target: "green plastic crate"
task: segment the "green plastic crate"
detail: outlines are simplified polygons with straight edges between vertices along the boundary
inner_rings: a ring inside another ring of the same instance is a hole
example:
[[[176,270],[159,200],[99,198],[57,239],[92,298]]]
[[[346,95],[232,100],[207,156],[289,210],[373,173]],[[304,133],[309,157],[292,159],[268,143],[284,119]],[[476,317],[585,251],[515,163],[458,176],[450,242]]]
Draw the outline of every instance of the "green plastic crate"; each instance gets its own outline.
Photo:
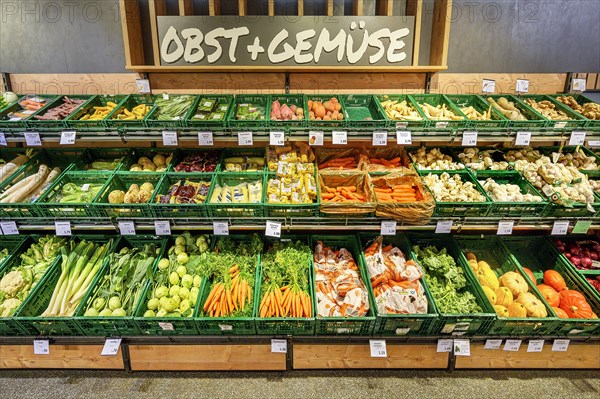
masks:
[[[67,172],[54,182],[52,186],[36,201],[36,206],[41,217],[58,218],[86,218],[103,217],[103,213],[99,212],[95,204],[101,193],[105,190],[111,174],[95,174]],[[70,183],[76,184],[81,187],[85,185],[101,185],[100,189],[97,193],[92,195],[91,201],[87,202],[71,203],[61,203],[58,198],[64,186]]]
[[[259,266],[259,276],[255,292],[254,307],[254,312],[257,334],[262,335],[314,335],[315,331],[316,300],[315,291],[315,285],[312,276],[313,264],[311,251],[307,267],[307,275],[306,275],[312,307],[312,316],[307,318],[281,317],[260,317],[261,289],[263,282],[263,274],[262,265]],[[294,243],[298,241],[302,242],[310,247],[310,237],[307,235],[287,235],[279,241]],[[270,247],[269,243],[275,242],[275,239],[265,237],[265,253]]]
[[[23,108],[19,103],[23,100],[30,96],[21,96],[18,102],[12,104],[0,110],[0,129],[7,129],[13,131],[20,131],[26,129],[26,123],[37,111],[31,113],[29,117],[23,119],[17,120],[11,120],[9,114],[15,112],[23,110]],[[50,104],[55,102],[59,97],[51,95],[49,96],[36,96],[34,97],[45,99],[46,101],[46,106],[41,109],[43,109]]]
[[[91,286],[92,288],[85,296],[77,310],[74,318],[83,334],[87,336],[104,336],[108,337],[115,336],[132,336],[141,335],[138,326],[134,320],[134,314],[128,316],[124,317],[88,317],[84,315],[88,307],[90,307],[104,277],[109,272],[110,267],[107,263],[94,279]],[[148,236],[124,237],[118,239],[113,249],[113,253],[119,251],[123,248],[142,248],[147,244],[155,244],[159,251],[153,264],[152,270],[156,270],[158,262],[161,258],[166,249],[166,240],[162,238],[154,236]],[[132,308],[134,313],[139,306],[140,301],[144,299],[142,295],[144,291],[142,287],[139,297]],[[146,284],[142,283],[143,288]]]
[[[199,95],[197,100],[194,105],[194,110],[186,121],[186,125],[189,127],[201,128],[220,131],[225,129],[227,125],[227,121],[233,107],[233,95]],[[196,114],[199,117],[195,118]],[[216,118],[217,115],[221,117]],[[209,109],[211,111],[205,111]]]
[[[356,235],[313,235],[311,238],[311,248],[314,252],[318,241],[322,241],[324,245],[334,249],[339,249],[344,248],[351,252],[353,258],[359,269],[361,279],[366,286],[369,305],[369,309],[366,315],[362,317],[320,317],[316,312],[316,335],[372,335],[376,324],[375,305],[367,287],[370,282],[361,258],[361,249]],[[315,267],[313,267],[312,277],[316,286],[317,282]],[[318,304],[318,299],[315,297],[315,304]]]
[[[266,177],[266,186],[263,192],[264,195],[263,200],[265,212],[265,216],[277,218],[294,217],[319,217],[320,201],[320,186],[317,179],[316,170],[315,171],[314,177],[315,181],[316,196],[313,203],[300,204],[292,203],[269,203],[268,199],[269,195],[267,189],[269,180],[277,178],[277,175],[273,173],[268,173]]]
[[[310,109],[307,113],[308,121],[308,127],[310,130],[323,131],[329,131],[346,128],[348,126],[348,122],[346,119],[346,112],[345,105],[343,101],[342,96],[338,95],[318,95],[306,95],[307,105],[309,101],[316,102],[320,102],[324,103],[330,100],[335,97],[338,101],[341,106],[341,110],[340,112],[344,115],[344,119],[336,121],[330,120],[310,120]]]
[[[596,243],[600,243],[598,239],[592,236],[568,236],[566,237],[554,238],[552,242],[551,248],[562,260],[565,263],[575,272],[583,276],[593,277],[600,275],[600,269],[578,269],[570,260],[565,254],[560,251],[557,245],[557,241],[561,241],[567,244],[575,242],[580,243],[589,243],[591,244]]]
[[[133,94],[126,97],[107,117],[104,121],[105,126],[109,128],[144,128],[145,126],[146,120],[151,111],[155,101],[158,96],[154,95],[141,95]],[[137,119],[132,120],[118,119],[117,116],[123,113],[125,109],[132,111],[132,109],[141,104],[147,105],[151,108],[141,120]]]
[[[269,103],[271,108],[274,101],[279,101],[281,106],[287,103],[288,107],[295,106],[304,110],[304,117],[297,120],[277,120],[271,119],[270,114],[269,115],[268,126],[274,130],[278,128],[282,129],[287,132],[294,130],[299,130],[308,127],[308,118],[309,114],[306,96],[302,94],[274,94],[269,96]]]
[[[133,217],[140,218],[151,218],[154,216],[151,210],[151,202],[163,176],[155,173],[139,174],[135,174],[127,172],[112,175],[93,203],[98,215],[113,218],[129,218]],[[110,193],[116,190],[121,190],[126,194],[132,184],[136,184],[141,187],[145,183],[151,183],[154,187],[152,194],[145,203],[123,203],[117,204],[109,202]]]
[[[245,173],[241,174],[235,173],[216,173],[213,179],[206,203],[209,217],[216,218],[220,218],[251,217],[255,218],[264,216],[264,204],[262,201],[266,187],[266,175],[262,173]],[[260,180],[262,187],[262,191],[260,195],[261,203],[217,203],[213,201],[213,197],[218,186],[222,187],[225,185],[232,187],[244,183],[253,183]]]
[[[206,217],[208,213],[206,204],[210,194],[212,185],[214,181],[214,174],[210,173],[181,173],[173,174],[169,173],[158,183],[148,207],[152,214],[158,218],[185,218]],[[158,202],[159,196],[167,193],[173,185],[179,182],[184,183],[186,180],[192,183],[209,182],[209,187],[206,193],[206,199],[201,203],[178,204],[172,203],[163,204]]]
[[[385,129],[388,125],[385,115],[374,96],[370,95],[354,95],[350,94],[341,96],[342,103],[344,104],[345,110],[344,118],[347,122],[347,127],[353,129]]]
[[[387,127],[392,128],[404,129],[407,128],[424,128],[429,126],[429,122],[418,105],[417,105],[412,97],[408,95],[376,95],[375,97],[382,112],[387,121]],[[416,111],[422,119],[420,120],[408,120],[392,119],[387,113],[384,105],[386,101],[390,101],[400,103],[404,101]]]
[[[439,314],[437,321],[432,328],[430,332],[431,335],[447,334],[458,335],[486,335],[496,320],[496,314],[493,308],[490,304],[470,268],[462,262],[460,250],[452,237],[448,235],[444,235],[433,237],[421,234],[409,234],[409,239],[411,246],[411,257],[418,262],[413,249],[414,244],[424,247],[432,245],[439,249],[446,248],[449,255],[453,257],[458,267],[462,268],[467,282],[465,288],[474,295],[478,305],[482,308],[482,313],[466,314],[458,314],[442,313],[437,304],[435,295],[432,293],[434,310]],[[426,272],[422,282],[429,291],[428,282],[428,276]]]
[[[376,305],[374,311],[376,318],[376,322],[373,334],[377,336],[394,336],[398,335],[407,336],[428,336],[438,317],[434,309],[434,302],[428,289],[422,284],[428,304],[428,312],[425,314],[380,314]],[[398,248],[404,253],[406,260],[410,260],[410,245],[406,236],[402,234],[391,236],[383,236],[383,245],[391,244]],[[377,236],[376,234],[368,233],[359,233],[359,236],[362,250],[361,255],[362,262],[367,271],[367,275],[369,275],[364,249],[368,247]],[[372,284],[367,284],[370,297],[372,297],[375,305],[377,302],[373,290]]]
[[[555,94],[548,96],[559,102],[558,97],[565,96],[572,96],[579,105],[582,106],[587,103],[595,103],[591,99],[581,94],[574,94]],[[579,112],[575,110],[569,106],[564,105],[580,116],[584,118],[587,122],[584,126],[591,128],[600,128],[600,119],[595,120],[586,118]]]
[[[427,169],[419,164],[417,162],[416,154],[420,147],[407,147],[406,151],[411,161],[414,168],[417,172],[424,172],[435,171],[430,169]],[[426,153],[428,153],[435,148],[439,149],[441,153],[448,156],[452,158],[452,162],[458,164],[462,164],[460,160],[454,152],[448,147],[426,147]],[[463,167],[459,169],[455,169],[460,171],[465,169],[464,165],[463,163]]]
[[[42,128],[55,129],[68,128],[67,121],[69,117],[79,112],[79,111],[86,106],[98,96],[80,95],[70,95],[68,96],[60,96],[55,99],[45,107],[36,112],[33,116],[25,120],[25,124],[28,129],[37,129]],[[46,114],[46,112],[59,106],[66,102],[66,98],[73,100],[81,100],[85,101],[81,104],[72,112],[64,118],[60,120],[40,120],[36,119],[36,116],[42,116]]]
[[[186,96],[191,97],[189,109],[182,114],[178,119],[174,119],[162,120],[158,119],[161,111],[161,104],[164,98],[164,97],[159,96],[155,99],[154,106],[145,119],[145,124],[147,128],[170,129],[177,128],[186,126],[186,120],[191,117],[195,111],[195,105],[197,102],[197,95],[184,95]],[[169,95],[168,99],[173,99],[177,97],[182,97],[183,95]]]
[[[482,97],[489,103],[488,99],[492,97],[496,102],[502,97],[506,98],[509,102],[513,102],[515,107],[521,111],[521,112],[527,120],[523,121],[514,121],[509,119],[507,127],[515,129],[525,129],[529,131],[535,131],[544,130],[549,124],[548,120],[531,108],[519,100],[516,96],[508,95],[488,95]]]
[[[0,273],[4,272],[3,271],[3,265],[8,263],[11,258],[15,255],[23,243],[25,241],[26,237],[18,235],[12,236],[3,236],[0,242],[0,251],[6,249],[8,253],[6,257],[0,261]]]
[[[270,104],[268,95],[236,95],[233,102],[233,106],[229,114],[227,122],[227,126],[236,133],[240,131],[265,131],[268,126],[268,121],[270,114]],[[264,107],[264,114],[261,119],[251,120],[238,120],[238,110],[243,104],[248,104],[254,106]]]
[[[422,177],[429,174],[440,175],[444,173],[447,173],[452,176],[457,174],[460,175],[463,182],[471,182],[475,187],[485,198],[485,202],[443,202],[435,200],[436,204],[434,216],[443,217],[459,217],[482,216],[487,216],[492,203],[488,196],[477,180],[468,171],[419,171],[419,173]],[[424,182],[423,185],[429,188]]]
[[[128,95],[99,95],[94,97],[75,112],[65,119],[66,127],[81,131],[94,131],[103,130],[107,127],[105,122],[109,116],[114,110],[114,107],[103,119],[97,120],[80,120],[86,115],[92,115],[95,111],[95,107],[105,107],[109,101],[117,104],[116,109],[127,99]]]
[[[498,278],[508,272],[516,272],[525,277],[526,273],[521,269],[497,236],[491,236],[483,238],[479,236],[461,236],[456,238],[457,243],[462,252],[461,255],[461,263],[468,265],[465,254],[470,252],[476,255],[478,261],[486,261]],[[489,335],[513,336],[526,335],[524,336],[541,335],[549,335],[556,330],[559,320],[554,312],[541,294],[537,289],[535,284],[533,284],[526,278],[529,288],[529,292],[536,296],[539,301],[541,301],[546,309],[548,316],[544,318],[538,318],[528,317],[522,318],[506,317],[497,317],[489,331]]]
[[[176,149],[138,148],[137,149],[133,149],[129,156],[125,158],[123,162],[119,171],[123,172],[127,172],[131,171],[131,167],[136,164],[139,165],[138,163],[141,157],[146,157],[152,160],[157,155],[161,155],[165,157],[166,161],[165,170],[163,171],[160,170],[156,171],[137,171],[136,173],[142,174],[145,173],[150,173],[154,172],[159,173],[166,172],[171,165],[176,153]]]
[[[580,291],[586,298],[595,314],[600,314],[600,299],[597,295],[582,277],[577,275],[553,248],[550,242],[544,237],[503,237],[502,241],[520,266],[529,268],[534,274],[538,282],[542,282],[543,274],[545,270],[553,269],[560,273],[566,283],[568,288]],[[557,328],[553,331],[554,335],[594,336],[600,332],[600,319],[559,319]]]
[[[505,202],[499,201],[494,201],[488,192],[491,202],[490,209],[488,215],[505,218],[512,217],[539,217],[543,215],[549,205],[543,194],[539,193],[519,172],[513,171],[478,171],[474,174],[483,188],[486,178],[492,178],[497,184],[508,184],[520,186],[519,187],[522,194],[530,194],[538,196],[542,198],[543,202],[515,202],[509,201]]]
[[[459,108],[452,103],[445,95],[437,94],[415,94],[410,96],[417,105],[427,103],[434,107],[446,105],[446,108],[453,112],[458,117],[462,117],[462,120],[445,119],[441,120],[433,119],[429,118],[425,112],[421,108],[421,110],[425,116],[429,121],[428,125],[430,129],[442,129],[442,130],[463,128],[469,125],[469,122],[465,115],[461,112]]]
[[[560,130],[584,127],[588,123],[587,119],[577,113],[570,108],[564,105],[551,96],[545,95],[540,95],[528,94],[526,95],[521,95],[517,97],[531,108],[534,108],[525,101],[529,99],[537,102],[544,101],[548,101],[554,105],[556,110],[563,111],[572,120],[553,120],[545,117],[541,112],[537,111],[543,117],[548,120],[548,129]]]
[[[195,149],[193,150],[179,150],[176,154],[171,164],[168,169],[168,172],[185,173],[209,173],[220,172],[220,166],[221,152],[214,150],[203,150]],[[190,165],[190,161],[195,158],[199,163],[201,159],[204,165],[197,170],[194,169],[190,170],[185,165]],[[215,169],[211,170],[206,165],[207,159],[209,164],[216,163]]]
[[[74,162],[68,170],[70,172],[74,172],[97,173],[102,174],[111,173],[119,171],[130,155],[131,150],[127,148],[89,148],[84,150],[80,157]],[[93,162],[105,162],[112,163],[111,168],[108,167],[102,170],[91,170],[90,167]]]
[[[487,112],[488,109],[491,109],[491,120],[470,120],[469,118],[465,127],[469,128],[473,128],[479,131],[483,130],[487,131],[500,129],[504,129],[510,121],[506,118],[486,101],[481,96],[475,95],[445,95],[448,100],[462,111],[462,108],[472,107],[477,111],[481,113]]]

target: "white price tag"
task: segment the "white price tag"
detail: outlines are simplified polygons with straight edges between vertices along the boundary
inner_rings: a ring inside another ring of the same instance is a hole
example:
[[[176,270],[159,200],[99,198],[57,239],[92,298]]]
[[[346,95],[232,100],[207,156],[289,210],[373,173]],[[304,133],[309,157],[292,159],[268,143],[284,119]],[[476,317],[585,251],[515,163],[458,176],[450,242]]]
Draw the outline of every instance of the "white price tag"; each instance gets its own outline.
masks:
[[[449,123],[447,122],[436,122],[436,129],[443,129],[447,128],[447,127]]]
[[[285,141],[285,133],[282,131],[271,131],[270,134],[270,145],[275,146],[283,146]]]
[[[529,87],[529,80],[523,79],[517,79],[516,82],[516,92],[519,93],[528,93]]]
[[[150,83],[148,79],[136,79],[136,88],[138,93],[143,94],[147,94],[151,93],[150,87]]]
[[[213,132],[209,131],[205,132],[199,132],[198,135],[198,142],[200,146],[212,146],[214,145],[213,136]]]
[[[396,132],[397,144],[400,145],[412,145],[412,136],[410,131],[403,130],[399,130]]]
[[[42,144],[40,136],[38,132],[25,132],[24,135],[27,147],[28,146],[41,146]]]
[[[164,100],[169,100],[170,97],[169,94],[165,93],[163,93],[162,96]]]
[[[527,350],[527,352],[542,352],[544,345],[544,340],[529,340]]]
[[[451,233],[453,222],[452,220],[443,220],[437,222],[435,232],[437,234],[446,234]]]
[[[483,79],[482,86],[482,93],[491,94],[493,94],[495,91],[495,80],[487,79]]]
[[[554,352],[566,352],[568,349],[570,343],[570,339],[554,339],[551,351]]]
[[[268,221],[267,220],[266,225],[265,235],[271,237],[280,238],[281,236],[281,223],[277,222]]]
[[[475,146],[477,145],[478,137],[478,132],[476,131],[465,131],[463,132],[462,141],[462,145],[465,146]]]
[[[502,340],[500,339],[487,339],[485,344],[484,347],[485,350],[497,350],[501,348]]]
[[[566,121],[559,121],[554,124],[554,129],[564,129],[567,125],[568,122]]]
[[[118,353],[119,349],[122,339],[120,338],[117,338],[113,339],[106,339],[104,346],[101,353],[102,356],[116,356]]]
[[[89,190],[90,186],[91,185],[86,183],[81,186],[81,191],[86,192]]]
[[[213,234],[217,236],[227,236],[229,235],[229,231],[228,222],[220,222],[214,221],[213,224]]]
[[[47,340],[34,340],[33,342],[34,350],[34,354],[37,355],[49,355],[49,341]]]
[[[437,346],[437,352],[440,353],[447,352],[451,352],[453,349],[454,340],[452,339],[438,339]]]
[[[572,91],[577,91],[581,92],[586,91],[587,83],[587,82],[585,78],[575,78],[573,79],[572,80]]]
[[[335,145],[347,145],[348,143],[347,132],[345,131],[332,131],[332,144]]]
[[[160,328],[164,331],[173,331],[175,330],[173,324],[171,323],[163,322],[159,322],[158,324]]]
[[[525,131],[520,131],[518,132],[517,132],[515,144],[517,146],[526,146],[530,145],[531,139],[531,132]]]
[[[62,134],[61,135],[59,144],[62,145],[74,145],[76,140],[76,131],[64,131],[60,133]]]
[[[370,347],[370,353],[371,357],[382,358],[386,358],[387,356],[386,340],[375,340],[371,339],[370,341],[369,339]]]
[[[511,339],[507,339],[504,346],[503,350],[506,351],[510,351],[515,352],[519,351],[519,350],[522,340]]]
[[[567,234],[570,222],[568,221],[555,221],[552,228],[551,235],[565,235]]]
[[[253,144],[253,136],[252,132],[239,132],[238,135],[238,145],[241,146],[252,146]]]
[[[513,231],[514,221],[500,221],[498,225],[497,234],[498,235],[511,235]]]
[[[396,221],[382,221],[381,224],[380,234],[383,235],[396,235],[397,223]]]
[[[221,331],[233,331],[233,325],[230,325],[220,324],[218,325]]]
[[[571,134],[569,141],[569,146],[585,145],[584,144],[586,135],[586,131],[573,131]]]
[[[274,353],[287,353],[287,340],[283,339],[272,339],[271,342],[271,352]]]
[[[16,222],[12,221],[7,221],[9,222],[0,222],[0,229],[4,235],[18,235],[19,231],[17,227]]]
[[[588,146],[593,148],[597,148],[600,147],[600,140],[588,140]],[[0,142],[1,145],[1,140]],[[1,139],[1,136],[0,138]]]
[[[178,144],[178,139],[177,132],[175,131],[163,131],[162,133],[163,145],[166,146],[177,146]]]
[[[455,339],[454,342],[454,355],[459,356],[470,356],[470,341],[467,339]]]
[[[121,235],[128,236],[136,235],[135,225],[133,221],[119,221],[118,223],[118,227]]]
[[[171,235],[171,231],[170,222],[168,221],[154,221],[155,231],[156,235],[160,235],[169,236]]]
[[[387,144],[387,132],[373,132],[372,143],[373,146],[386,146]]]
[[[407,128],[409,124],[408,122],[396,122],[396,129],[399,129],[403,130],[407,129]]]
[[[309,134],[309,145],[314,146],[322,146],[323,144],[324,136],[324,132],[322,131],[310,131]]]
[[[0,146],[7,146],[7,143],[5,135],[3,132],[0,132]]]
[[[69,221],[56,221],[55,224],[56,235],[59,236],[70,236],[72,235],[71,230],[71,222]]]

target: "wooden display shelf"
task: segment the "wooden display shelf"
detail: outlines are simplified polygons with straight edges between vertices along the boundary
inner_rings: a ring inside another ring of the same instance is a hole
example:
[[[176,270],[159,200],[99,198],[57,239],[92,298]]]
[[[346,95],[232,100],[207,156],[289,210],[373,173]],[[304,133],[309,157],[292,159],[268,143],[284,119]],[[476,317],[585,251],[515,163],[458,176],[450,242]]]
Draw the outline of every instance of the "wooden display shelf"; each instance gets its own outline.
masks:
[[[33,345],[0,345],[0,369],[105,369],[124,370],[124,363],[121,351],[115,356],[101,356],[103,345],[50,345],[49,355],[35,355],[33,352]]]
[[[131,371],[189,370],[193,371],[228,370],[258,370],[267,371],[286,370],[286,353],[272,353],[270,344],[237,344],[233,345],[129,345]]]

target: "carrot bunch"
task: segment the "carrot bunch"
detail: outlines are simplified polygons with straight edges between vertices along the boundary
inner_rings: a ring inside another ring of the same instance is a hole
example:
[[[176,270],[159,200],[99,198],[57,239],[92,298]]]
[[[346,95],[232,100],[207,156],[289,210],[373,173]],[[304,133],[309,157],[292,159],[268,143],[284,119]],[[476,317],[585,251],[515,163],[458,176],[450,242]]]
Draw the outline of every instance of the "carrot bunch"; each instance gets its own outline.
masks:
[[[322,202],[366,202],[366,198],[364,195],[357,193],[357,186],[342,186],[335,188],[331,188],[327,186],[324,186],[324,189],[321,193]]]
[[[401,163],[401,159],[400,157],[396,157],[392,159],[388,160],[381,158],[371,157],[369,160],[371,164],[381,165],[388,168],[398,168],[402,166]]]
[[[408,203],[423,200],[423,196],[417,185],[413,184],[398,184],[385,188],[379,187],[375,187],[374,190],[377,200],[381,202],[385,202]]]
[[[215,283],[204,304],[204,312],[208,313],[211,317],[220,317],[231,316],[236,310],[244,311],[246,303],[251,304],[252,289],[246,279],[240,276],[240,270],[238,266],[234,264],[228,271],[230,281],[226,283],[220,282]]]
[[[293,287],[289,285],[281,287],[273,287],[264,295],[259,308],[259,317],[310,317],[312,314],[312,307],[310,297],[307,292],[303,291],[297,286]]]
[[[346,169],[356,169],[358,165],[357,160],[352,156],[348,157],[344,157],[332,159],[328,161],[319,164],[318,167],[320,170],[331,169],[337,169],[341,170]]]
[[[36,101],[32,99],[25,98],[19,102],[19,105],[24,109],[32,111],[36,111],[42,108],[46,105],[46,100]]]

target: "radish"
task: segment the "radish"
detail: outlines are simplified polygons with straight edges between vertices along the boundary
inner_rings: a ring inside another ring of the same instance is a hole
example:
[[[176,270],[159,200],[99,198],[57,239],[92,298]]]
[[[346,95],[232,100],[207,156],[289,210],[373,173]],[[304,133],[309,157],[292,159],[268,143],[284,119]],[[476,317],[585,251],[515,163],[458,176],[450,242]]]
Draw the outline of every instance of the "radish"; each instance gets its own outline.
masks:
[[[57,167],[52,170],[48,175],[42,184],[38,185],[30,194],[26,199],[26,202],[34,202],[40,196],[61,173],[61,169]]]
[[[0,202],[1,203],[18,203],[23,199],[42,181],[44,181],[49,172],[48,167],[42,164],[39,168],[37,173],[25,179],[26,183],[22,185],[22,181],[15,185],[19,185],[18,189],[13,190],[12,186],[10,190],[6,190],[12,192],[7,196],[5,195]]]
[[[0,184],[4,181],[10,176],[21,166],[31,159],[26,155],[20,155],[8,163],[0,167]]]

